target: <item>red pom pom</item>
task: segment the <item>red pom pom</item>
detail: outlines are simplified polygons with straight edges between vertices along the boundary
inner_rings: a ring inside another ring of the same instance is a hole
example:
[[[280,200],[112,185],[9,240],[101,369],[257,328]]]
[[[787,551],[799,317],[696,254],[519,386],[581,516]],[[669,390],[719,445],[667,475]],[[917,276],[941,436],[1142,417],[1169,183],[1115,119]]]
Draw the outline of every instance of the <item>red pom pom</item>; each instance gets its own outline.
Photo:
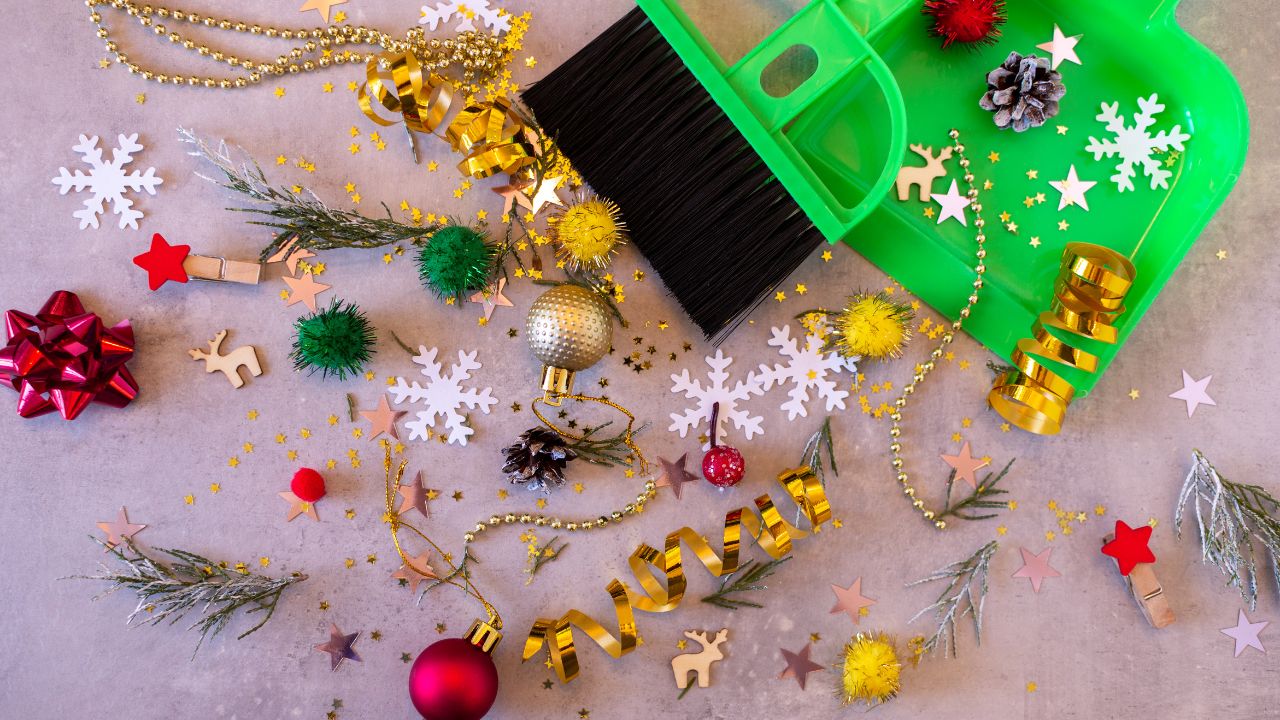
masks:
[[[294,495],[304,502],[313,503],[324,497],[326,491],[324,477],[314,469],[304,467],[298,470],[292,479],[290,488]]]
[[[745,463],[742,455],[737,449],[723,445],[718,445],[710,449],[704,456],[702,466],[704,477],[715,486],[723,488],[735,485],[743,478],[745,471]]]
[[[933,18],[930,31],[933,36],[942,38],[942,48],[947,48],[954,42],[983,46],[994,44],[1000,36],[999,26],[1006,22],[1007,18],[1004,0],[925,0],[922,11]]]

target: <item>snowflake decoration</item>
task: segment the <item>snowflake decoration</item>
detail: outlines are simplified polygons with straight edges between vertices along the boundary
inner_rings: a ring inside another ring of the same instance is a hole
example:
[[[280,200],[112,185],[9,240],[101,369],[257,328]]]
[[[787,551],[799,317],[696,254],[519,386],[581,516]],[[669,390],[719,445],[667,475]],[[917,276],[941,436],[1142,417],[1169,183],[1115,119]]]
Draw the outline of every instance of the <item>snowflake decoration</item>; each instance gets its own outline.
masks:
[[[442,22],[447,22],[456,17],[461,20],[454,30],[458,32],[477,31],[474,21],[477,17],[496,35],[510,31],[510,15],[500,8],[496,9],[490,7],[489,0],[469,0],[469,2],[437,2],[434,8],[427,5],[422,6],[419,24],[428,26],[431,31],[435,31]]]
[[[93,195],[84,201],[84,207],[72,214],[80,220],[80,230],[88,227],[99,228],[99,216],[105,212],[105,203],[110,201],[113,213],[120,216],[118,228],[138,229],[137,220],[143,218],[143,213],[133,208],[133,201],[125,196],[126,191],[144,191],[154,196],[156,186],[163,182],[162,178],[154,176],[155,168],[148,168],[144,174],[134,170],[126,174],[124,166],[132,162],[134,153],[143,149],[143,145],[137,143],[138,133],[127,136],[119,134],[117,148],[113,150],[112,162],[103,161],[103,151],[98,146],[99,138],[79,135],[79,143],[73,149],[92,170],[87,174],[77,169],[73,175],[64,167],[59,169],[59,176],[52,179],[52,183],[59,186],[62,196],[72,190],[79,192],[89,189]]]
[[[672,375],[674,393],[682,393],[688,398],[697,400],[697,406],[682,413],[672,413],[670,431],[678,432],[683,439],[691,430],[701,427],[710,420],[714,403],[720,403],[717,426],[714,430],[716,441],[720,442],[726,434],[724,423],[726,419],[731,420],[737,429],[743,431],[748,440],[757,434],[762,434],[762,416],[753,416],[746,410],[738,408],[738,403],[748,400],[751,396],[764,394],[758,384],[749,376],[746,382],[738,381],[731,389],[728,385],[729,375],[727,368],[733,362],[732,358],[725,357],[722,350],[717,350],[715,357],[707,357],[706,362],[711,369],[706,376],[710,384],[704,388],[700,380],[691,380],[689,369],[684,369],[680,375]],[[704,450],[711,445],[704,442]]]
[[[836,353],[823,353],[821,349],[824,343],[818,334],[807,334],[804,347],[800,348],[798,339],[790,337],[790,325],[772,329],[772,336],[768,344],[779,349],[779,353],[790,360],[772,367],[762,364],[758,373],[753,373],[748,380],[758,382],[764,391],[769,391],[774,385],[793,384],[787,399],[780,408],[787,411],[789,421],[798,417],[807,417],[806,404],[809,400],[809,389],[815,389],[818,398],[825,399],[827,413],[835,408],[844,409],[849,392],[837,389],[836,381],[828,378],[828,374],[836,375],[846,367],[845,360]]]
[[[458,352],[458,362],[452,367],[448,376],[442,375],[442,363],[436,361],[437,349],[419,345],[419,354],[413,358],[413,362],[422,366],[421,374],[429,379],[425,389],[416,381],[407,384],[404,377],[396,378],[396,384],[390,390],[397,405],[408,401],[425,403],[426,409],[417,413],[417,420],[407,422],[404,426],[411,430],[410,439],[428,440],[438,418],[443,418],[448,433],[447,442],[465,446],[470,435],[474,434],[474,429],[466,425],[466,417],[459,413],[460,408],[479,409],[486,414],[497,401],[491,394],[490,387],[480,391],[462,388],[463,382],[471,378],[471,372],[482,367],[475,359],[479,351]]]
[[[1091,135],[1086,150],[1093,153],[1096,160],[1118,156],[1117,174],[1111,177],[1121,192],[1134,190],[1133,178],[1137,175],[1135,165],[1141,165],[1145,174],[1150,180],[1150,189],[1165,188],[1172,172],[1163,168],[1163,162],[1154,156],[1156,152],[1183,151],[1185,142],[1192,138],[1189,134],[1182,132],[1180,125],[1174,125],[1170,132],[1162,131],[1153,136],[1148,130],[1157,122],[1155,116],[1165,110],[1165,105],[1159,103],[1158,95],[1154,94],[1149,98],[1138,98],[1139,112],[1134,115],[1134,127],[1126,127],[1124,118],[1119,113],[1119,102],[1101,105],[1102,111],[1095,119],[1106,123],[1107,129],[1115,138],[1099,140]]]

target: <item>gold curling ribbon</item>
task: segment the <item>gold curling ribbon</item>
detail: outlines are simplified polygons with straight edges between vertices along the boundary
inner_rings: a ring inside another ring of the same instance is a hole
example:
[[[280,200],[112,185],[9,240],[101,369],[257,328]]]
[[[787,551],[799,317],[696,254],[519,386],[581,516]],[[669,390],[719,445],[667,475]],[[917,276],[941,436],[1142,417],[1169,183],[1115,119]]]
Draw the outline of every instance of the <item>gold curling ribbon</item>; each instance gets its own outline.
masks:
[[[1093,373],[1098,367],[1098,356],[1076,346],[1062,337],[1071,336],[1113,345],[1119,338],[1113,322],[1125,311],[1124,300],[1133,283],[1137,271],[1128,259],[1105,247],[1086,243],[1069,243],[1065,248],[1061,269],[1055,284],[1055,296],[1050,310],[1042,313],[1032,327],[1032,337],[1019,340],[1011,357],[1014,368],[998,377],[988,397],[990,405],[1011,423],[1029,432],[1046,435],[1058,433],[1075,393],[1074,385],[1045,365],[1046,361]]]
[[[634,650],[638,641],[634,610],[653,613],[668,612],[677,608],[687,590],[681,544],[687,545],[696,558],[717,578],[737,571],[744,536],[757,542],[770,557],[779,559],[789,554],[793,540],[816,532],[831,516],[830,506],[823,487],[810,467],[805,466],[780,473],[777,480],[807,519],[812,529],[809,533],[787,523],[768,493],[755,498],[756,509],[740,508],[726,513],[722,538],[723,556],[717,554],[699,533],[686,526],[668,534],[662,552],[643,543],[629,556],[628,563],[644,594],[634,592],[619,579],[611,579],[606,589],[611,597],[618,623],[618,636],[613,634],[593,618],[574,608],[557,620],[539,618],[531,629],[524,646],[523,659],[528,661],[546,645],[553,666],[562,682],[568,682],[578,676],[579,668],[573,633],[573,625],[584,631],[606,652],[616,659]]]
[[[380,126],[389,127],[402,121],[408,130],[432,134],[442,125],[452,106],[455,92],[449,81],[437,75],[424,75],[421,63],[413,52],[395,53],[381,53],[368,62],[367,78],[358,93],[359,104],[365,115]],[[481,179],[500,173],[514,174],[534,163],[539,154],[540,143],[526,121],[505,97],[467,105],[445,128],[444,135],[454,151],[465,155],[457,168],[466,176]],[[384,119],[375,109],[375,104],[402,117],[396,120]]]

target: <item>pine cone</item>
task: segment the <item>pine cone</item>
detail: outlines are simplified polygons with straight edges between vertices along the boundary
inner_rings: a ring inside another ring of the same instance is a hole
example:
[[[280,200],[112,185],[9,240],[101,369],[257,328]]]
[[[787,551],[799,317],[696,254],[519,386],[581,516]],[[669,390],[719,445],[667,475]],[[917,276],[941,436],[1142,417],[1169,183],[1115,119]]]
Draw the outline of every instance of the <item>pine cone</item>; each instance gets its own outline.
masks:
[[[1066,93],[1060,72],[1050,70],[1050,60],[1033,55],[1023,56],[1013,51],[1004,63],[989,73],[987,77],[988,90],[978,103],[983,109],[994,112],[994,123],[1002,129],[1011,127],[1017,132],[1022,132],[1031,127],[1038,127],[1059,113],[1059,101]]]
[[[560,485],[564,483],[564,469],[568,462],[577,458],[577,453],[568,447],[563,438],[557,433],[547,428],[537,427],[524,432],[517,442],[505,448],[506,462],[502,469],[512,484],[522,484],[549,494],[551,485]]]

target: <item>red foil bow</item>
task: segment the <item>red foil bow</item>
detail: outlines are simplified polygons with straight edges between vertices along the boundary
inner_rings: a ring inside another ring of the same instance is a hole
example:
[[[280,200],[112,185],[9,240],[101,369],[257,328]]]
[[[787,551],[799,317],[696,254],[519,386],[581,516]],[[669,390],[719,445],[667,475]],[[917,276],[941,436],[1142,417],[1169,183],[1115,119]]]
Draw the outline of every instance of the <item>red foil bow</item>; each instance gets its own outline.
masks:
[[[0,351],[0,377],[19,393],[17,413],[24,418],[33,418],[57,410],[67,420],[74,420],[92,401],[118,408],[126,406],[137,396],[138,386],[125,365],[134,354],[134,335],[128,319],[108,329],[99,316],[86,311],[75,292],[55,291],[36,316],[10,309],[4,316],[9,343]]]

